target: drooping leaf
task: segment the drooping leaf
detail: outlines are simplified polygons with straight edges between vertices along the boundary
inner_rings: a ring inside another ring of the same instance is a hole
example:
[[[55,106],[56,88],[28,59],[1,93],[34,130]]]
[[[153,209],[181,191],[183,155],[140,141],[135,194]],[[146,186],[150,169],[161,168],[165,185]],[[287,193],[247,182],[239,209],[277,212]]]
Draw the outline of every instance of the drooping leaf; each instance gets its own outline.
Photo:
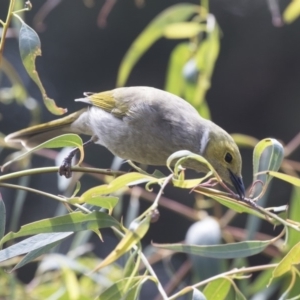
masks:
[[[21,18],[17,18],[21,21],[21,28],[19,34],[19,48],[22,61],[24,66],[26,70],[29,75],[39,88],[41,92],[45,105],[50,112],[56,115],[60,115],[66,113],[68,109],[64,109],[56,106],[55,101],[47,96],[46,92],[40,79],[38,73],[36,69],[35,63],[36,57],[41,55],[41,43],[39,38],[36,32],[24,22],[23,22]]]
[[[225,278],[219,278],[209,283],[205,288],[203,292],[207,299],[221,300],[225,300],[228,298],[226,298],[230,290],[231,284],[231,282]]]
[[[151,217],[152,216],[148,215],[142,221],[138,221],[134,220],[131,224],[128,231],[118,244],[114,250],[93,270],[96,271],[112,263],[118,259],[120,257],[127,252],[141,240],[147,232],[149,228],[150,224]]]
[[[187,3],[182,3],[171,6],[159,14],[146,28],[137,38],[131,46],[125,55],[121,63],[118,74],[117,82],[117,86],[124,86],[132,69],[137,62],[140,58],[148,49],[152,45],[160,38],[163,36],[164,30],[167,25],[187,20],[194,14],[198,12],[200,6]]]
[[[85,230],[89,230],[114,226],[118,227],[119,223],[112,217],[104,213],[95,211],[87,214],[80,212],[75,212],[62,216],[50,218],[38,221],[24,225],[18,232],[11,232],[4,236],[0,242],[3,244],[9,240],[24,236],[38,234],[42,233],[61,232],[67,232],[71,231],[75,232]]]
[[[5,231],[6,219],[6,211],[4,201],[3,201],[1,193],[0,194],[0,240],[4,235]]]
[[[32,237],[28,238],[9,247],[0,251],[0,262],[4,261],[17,256],[45,247],[63,239],[73,234],[73,232],[65,232],[61,233],[51,233],[39,234]]]
[[[176,252],[180,252],[207,257],[214,258],[227,259],[252,256],[259,253],[263,251],[273,240],[269,240],[267,241],[249,241],[233,243],[226,244],[212,245],[197,245],[175,244],[153,244],[153,246],[160,248],[171,250]]]
[[[9,165],[14,162],[18,160],[20,160],[32,153],[38,150],[45,148],[59,148],[71,146],[72,147],[76,147],[79,149],[80,153],[80,158],[78,164],[80,164],[84,158],[84,155],[83,144],[82,140],[78,135],[74,134],[64,134],[49,140],[33,148],[32,148],[24,153],[5,163],[1,168],[2,171]]]

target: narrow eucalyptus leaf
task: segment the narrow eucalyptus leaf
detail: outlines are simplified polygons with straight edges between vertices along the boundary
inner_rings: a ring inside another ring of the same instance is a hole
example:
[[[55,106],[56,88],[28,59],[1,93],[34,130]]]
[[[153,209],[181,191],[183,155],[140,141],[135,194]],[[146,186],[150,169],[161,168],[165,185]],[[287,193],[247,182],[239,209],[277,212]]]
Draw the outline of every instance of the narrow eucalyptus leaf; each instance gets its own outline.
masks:
[[[197,13],[199,9],[198,5],[187,3],[181,3],[172,6],[166,9],[157,16],[153,20],[137,38],[133,43],[125,55],[121,63],[118,74],[117,82],[117,86],[123,86],[126,82],[131,71],[134,66],[141,57],[157,40],[163,36],[164,30],[167,25],[187,20],[193,15]]]
[[[11,232],[4,236],[0,243],[3,244],[9,240],[24,236],[37,234],[41,233],[60,232],[67,232],[71,231],[75,232],[85,230],[96,230],[94,229],[109,227],[114,226],[118,227],[119,223],[115,219],[109,215],[105,213],[99,212],[94,211],[94,212],[87,214],[80,212],[75,212],[62,216],[51,218],[45,219],[22,226],[18,232]]]
[[[203,245],[201,246],[197,245],[175,244],[153,244],[154,248],[155,247],[166,249],[178,252],[182,252],[190,254],[203,256],[213,258],[223,258],[228,259],[242,257],[246,257],[257,254],[263,251],[272,241],[271,239],[267,241],[249,241],[233,243],[226,244],[212,245]]]
[[[0,193],[0,240],[4,235],[5,231],[6,219],[6,211],[4,202],[2,198],[2,196]]]
[[[0,251],[0,262],[4,261],[9,259],[35,250],[54,243],[63,239],[73,234],[73,232],[66,232],[60,233],[62,232],[58,233],[51,233],[39,234],[32,237],[28,238],[9,247]]]

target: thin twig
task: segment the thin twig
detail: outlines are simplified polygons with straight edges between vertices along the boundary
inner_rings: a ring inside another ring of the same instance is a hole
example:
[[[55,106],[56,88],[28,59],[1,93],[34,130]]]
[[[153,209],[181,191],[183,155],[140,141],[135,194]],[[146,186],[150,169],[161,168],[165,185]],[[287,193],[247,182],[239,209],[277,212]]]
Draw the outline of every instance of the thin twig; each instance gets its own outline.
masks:
[[[6,20],[5,22],[2,21],[3,28],[2,33],[0,44],[0,65],[1,67],[1,62],[3,54],[5,42],[6,34],[11,20],[12,16],[13,9],[15,4],[15,0],[10,0],[10,3],[7,15]]]

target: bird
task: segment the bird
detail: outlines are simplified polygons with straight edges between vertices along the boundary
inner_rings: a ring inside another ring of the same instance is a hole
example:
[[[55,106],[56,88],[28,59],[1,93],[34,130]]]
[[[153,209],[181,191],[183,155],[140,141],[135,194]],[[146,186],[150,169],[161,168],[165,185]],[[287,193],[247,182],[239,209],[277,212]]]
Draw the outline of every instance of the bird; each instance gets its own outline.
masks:
[[[211,121],[203,118],[192,105],[180,97],[168,92],[153,87],[141,86],[121,87],[98,93],[85,93],[83,98],[75,99],[75,101],[89,104],[85,108],[64,117],[42,124],[33,126],[10,134],[5,137],[7,144],[19,142],[26,148],[31,148],[57,136],[67,133],[81,134],[91,136],[91,139],[83,145],[94,143],[99,144],[105,147],[115,155],[125,160],[129,160],[139,163],[158,166],[165,165],[168,157],[176,151],[185,150],[201,155],[212,165],[224,182],[235,188],[240,199],[245,198],[245,189],[241,174],[242,168],[242,161],[239,149],[232,137],[223,129]],[[206,166],[194,160],[187,160],[182,166],[200,172],[209,172]],[[63,161],[60,174],[70,178],[70,166],[72,157],[76,154],[76,149]]]

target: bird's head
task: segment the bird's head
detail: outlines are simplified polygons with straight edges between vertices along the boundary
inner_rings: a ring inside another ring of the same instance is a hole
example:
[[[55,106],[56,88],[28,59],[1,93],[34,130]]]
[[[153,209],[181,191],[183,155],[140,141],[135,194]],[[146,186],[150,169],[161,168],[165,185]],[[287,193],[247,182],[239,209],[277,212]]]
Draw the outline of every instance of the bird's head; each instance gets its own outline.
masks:
[[[243,199],[245,195],[245,190],[241,174],[242,164],[241,156],[238,147],[231,136],[221,128],[217,126],[210,132],[208,142],[205,151],[203,155],[212,165],[223,180],[230,185],[234,187],[241,199]]]

